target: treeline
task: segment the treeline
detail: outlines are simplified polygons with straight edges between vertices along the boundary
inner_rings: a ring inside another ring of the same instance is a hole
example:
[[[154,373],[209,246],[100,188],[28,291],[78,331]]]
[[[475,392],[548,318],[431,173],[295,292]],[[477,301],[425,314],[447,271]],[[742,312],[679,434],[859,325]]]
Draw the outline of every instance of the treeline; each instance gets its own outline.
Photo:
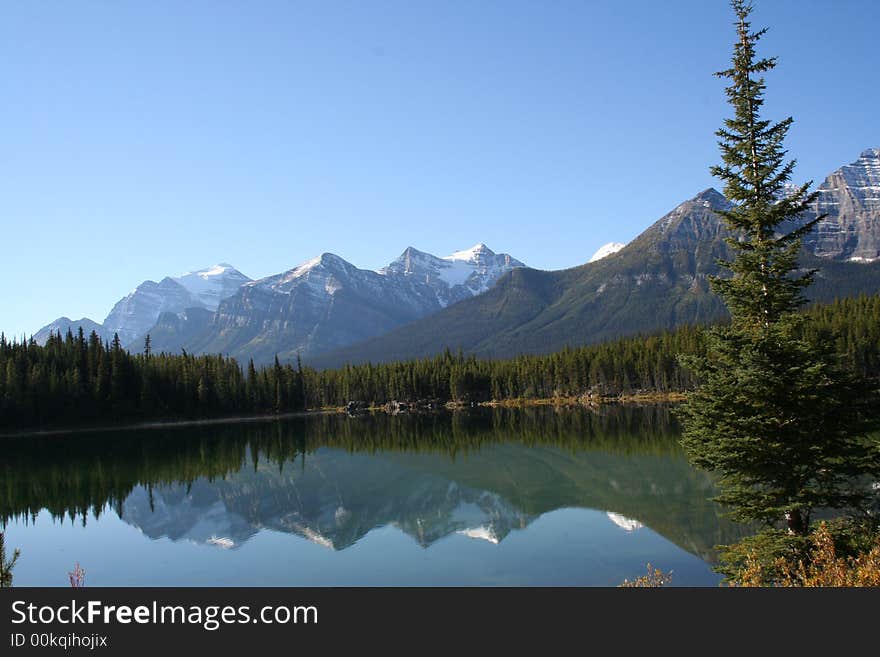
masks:
[[[407,401],[430,400],[461,402],[518,399],[542,399],[560,397],[577,397],[589,392],[604,396],[638,393],[686,392],[697,384],[694,374],[680,366],[679,354],[701,354],[705,349],[705,328],[698,326],[683,326],[675,330],[648,336],[636,336],[596,345],[572,348],[545,355],[524,355],[508,360],[485,360],[446,353],[434,358],[375,365],[368,364],[321,371],[304,370],[306,402],[309,407],[340,406],[351,400],[361,400],[376,406],[391,400]],[[804,326],[806,340],[826,346],[840,356],[843,366],[869,378],[880,377],[880,296],[862,297],[840,300],[805,311],[810,320]]]
[[[660,393],[688,391],[697,384],[693,374],[679,365],[678,354],[700,354],[704,348],[705,330],[701,327],[685,326],[656,335],[631,337],[592,346],[569,348],[549,355],[525,355],[509,360],[483,360],[447,352],[434,358],[383,364],[367,364],[320,371],[300,365],[280,364],[256,369],[251,361],[245,369],[233,359],[222,356],[151,353],[148,343],[141,354],[131,354],[121,347],[118,338],[107,344],[93,334],[53,335],[43,347],[32,341],[10,342],[0,335],[0,426],[9,428],[168,418],[194,418],[286,412],[342,405],[354,400],[377,406],[393,400],[408,402],[430,399],[440,403],[581,396],[589,392],[605,396],[639,392]],[[809,308],[804,338],[833,348],[847,367],[870,379],[880,377],[880,296],[862,297]]]
[[[245,372],[235,360],[225,356],[151,353],[148,342],[143,354],[132,354],[123,349],[117,335],[111,343],[102,342],[94,332],[86,338],[81,328],[77,334],[52,334],[43,347],[31,340],[25,343],[7,342],[4,336],[0,338],[0,426],[42,426],[160,418],[197,418],[241,414],[255,414],[301,410],[305,408],[304,374],[289,365],[256,370],[251,362]]]
[[[703,331],[696,327],[683,327],[674,331],[646,337],[633,337],[588,347],[570,348],[548,355],[524,355],[508,360],[486,360],[447,352],[434,358],[375,365],[367,364],[309,373],[308,402],[315,406],[337,406],[348,400],[362,400],[379,405],[388,400],[431,400],[463,402],[516,399],[534,399],[577,396],[589,391],[599,394],[608,395],[644,390],[663,392],[687,390],[695,384],[691,374],[677,365],[677,353],[698,353],[702,349]]]

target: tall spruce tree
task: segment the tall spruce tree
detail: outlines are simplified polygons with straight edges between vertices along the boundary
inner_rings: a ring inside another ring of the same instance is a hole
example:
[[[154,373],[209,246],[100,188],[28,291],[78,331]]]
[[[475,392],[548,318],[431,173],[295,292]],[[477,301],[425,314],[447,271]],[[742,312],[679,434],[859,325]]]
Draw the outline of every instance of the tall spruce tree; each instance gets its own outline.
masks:
[[[865,510],[873,496],[864,476],[880,476],[880,452],[865,436],[870,427],[866,403],[869,388],[839,367],[835,355],[803,338],[808,318],[796,311],[804,302],[803,292],[816,272],[799,269],[797,261],[802,236],[822,217],[804,222],[803,215],[817,197],[809,191],[810,183],[792,189],[789,184],[795,164],[782,145],[793,119],[789,118],[776,123],[760,118],[766,86],[762,74],[776,66],[776,58],[757,59],[756,44],[766,30],[752,31],[749,20],[752,5],[742,0],[732,0],[737,36],[730,69],[715,74],[731,81],[725,90],[734,114],[717,133],[723,164],[710,170],[725,183],[724,193],[735,205],[720,214],[729,231],[730,260],[721,263],[731,274],[710,281],[730,311],[731,323],[709,331],[706,357],[685,360],[703,382],[682,408],[683,445],[694,465],[719,473],[719,502],[729,507],[733,518],[786,528],[788,535],[806,536],[815,509]]]

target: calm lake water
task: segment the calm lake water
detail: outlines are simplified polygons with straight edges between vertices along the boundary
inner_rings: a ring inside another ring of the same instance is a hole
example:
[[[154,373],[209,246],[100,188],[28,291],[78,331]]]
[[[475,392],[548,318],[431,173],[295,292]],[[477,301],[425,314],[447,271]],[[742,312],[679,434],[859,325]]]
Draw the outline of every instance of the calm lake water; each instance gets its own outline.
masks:
[[[720,516],[719,509],[706,499],[714,493],[711,478],[689,466],[678,444],[678,428],[665,406],[604,406],[601,410],[536,408],[522,410],[488,409],[431,415],[367,416],[318,415],[286,420],[6,439],[0,462],[0,514],[9,547],[23,551],[14,573],[14,585],[67,585],[67,574],[79,561],[91,586],[238,585],[276,586],[615,585],[644,573],[647,562],[672,573],[674,585],[715,586],[721,578],[711,570],[714,545],[735,540],[745,532]]]

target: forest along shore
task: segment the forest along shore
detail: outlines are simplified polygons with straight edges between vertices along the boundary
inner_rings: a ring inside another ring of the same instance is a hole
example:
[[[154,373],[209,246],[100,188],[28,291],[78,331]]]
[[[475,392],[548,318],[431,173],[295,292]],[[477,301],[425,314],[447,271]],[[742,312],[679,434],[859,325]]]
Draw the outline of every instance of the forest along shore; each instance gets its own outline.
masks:
[[[565,407],[584,406],[597,406],[601,404],[637,404],[678,403],[686,400],[686,393],[642,393],[616,396],[600,395],[536,399],[526,398],[477,402],[448,402],[428,405],[404,402],[391,402],[380,405],[371,405],[356,402],[346,406],[326,407],[295,412],[277,413],[197,419],[170,419],[138,423],[106,424],[84,427],[58,427],[38,429],[27,429],[16,432],[0,433],[0,439],[59,435],[109,432],[135,430],[264,422],[326,414],[384,413],[397,414],[408,412],[441,412],[463,410],[478,407],[490,407],[519,408],[545,406]]]
[[[317,370],[301,363],[275,363],[258,368],[252,361],[243,366],[234,359],[220,355],[131,353],[123,349],[118,339],[106,344],[93,332],[51,336],[42,347],[34,341],[10,342],[0,333],[0,431],[8,433],[116,425],[253,418],[315,410],[358,411],[371,409],[394,412],[445,407],[553,405],[629,402],[680,401],[700,384],[699,377],[682,364],[681,356],[701,358],[706,352],[708,328],[688,325],[654,335],[624,337],[611,342],[567,348],[555,353],[522,355],[508,360],[496,360],[447,351],[434,357],[408,361],[354,364],[331,370]],[[843,300],[805,310],[799,338],[839,354],[840,366],[876,384],[880,376],[880,295]]]

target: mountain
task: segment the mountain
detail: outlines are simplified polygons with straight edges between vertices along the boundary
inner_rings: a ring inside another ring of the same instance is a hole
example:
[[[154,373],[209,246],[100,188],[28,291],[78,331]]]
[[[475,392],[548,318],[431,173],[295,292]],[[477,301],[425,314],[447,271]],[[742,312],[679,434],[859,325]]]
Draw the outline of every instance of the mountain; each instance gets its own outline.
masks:
[[[228,264],[220,264],[207,269],[188,273],[178,277],[165,277],[159,283],[149,280],[142,283],[124,298],[117,302],[103,322],[104,329],[110,335],[118,333],[123,345],[138,349],[144,336],[151,328],[163,312],[182,313],[189,308],[202,308],[215,311],[221,300],[233,294],[243,284],[252,280]]]
[[[151,329],[163,313],[182,314],[188,309],[203,309],[214,312],[222,300],[233,294],[243,284],[252,280],[228,264],[222,263],[209,268],[188,273],[178,277],[166,277],[157,282],[147,279],[114,305],[102,325],[86,318],[75,322],[63,317],[42,328],[33,336],[38,343],[44,344],[50,331],[66,333],[69,325],[74,333],[81,324],[87,335],[94,329],[102,339],[111,340],[115,332],[123,345],[136,350],[140,349],[146,332]]]
[[[722,317],[726,311],[718,298],[709,291],[708,276],[720,273],[716,260],[728,255],[723,238],[728,234],[716,212],[732,206],[720,192],[709,188],[672,210],[618,252],[578,267],[560,271],[515,270],[501,278],[487,294],[455,304],[432,316],[370,340],[309,360],[317,368],[338,366],[347,362],[384,361],[430,356],[449,348],[488,357],[509,357],[521,353],[545,353],[573,345],[593,343],[626,335],[653,332],[683,324],[709,321]],[[815,284],[808,291],[809,298],[816,301],[880,290],[880,260],[876,249],[880,236],[880,206],[877,182],[878,150],[870,149],[855,162],[830,175],[819,188],[818,212],[829,213],[805,243],[801,266],[820,268]]]
[[[41,328],[33,337],[36,342],[41,345],[45,344],[49,337],[50,333],[66,335],[68,331],[76,335],[80,326],[86,336],[90,335],[92,331],[96,332],[101,339],[105,340],[109,339],[102,325],[88,318],[82,318],[78,320],[71,320],[66,317],[60,317],[51,323]]]
[[[203,314],[171,317],[162,314],[160,323],[150,330],[153,348],[158,351],[178,351],[183,348],[192,353],[224,353],[262,363],[270,362],[276,354],[285,360],[327,352],[389,331],[399,326],[432,314],[463,299],[470,299],[490,288],[501,275],[524,264],[506,254],[496,254],[482,243],[442,258],[409,247],[393,262],[378,271],[364,270],[331,253],[325,253],[285,272],[244,284],[231,296],[221,302],[208,323]]]

